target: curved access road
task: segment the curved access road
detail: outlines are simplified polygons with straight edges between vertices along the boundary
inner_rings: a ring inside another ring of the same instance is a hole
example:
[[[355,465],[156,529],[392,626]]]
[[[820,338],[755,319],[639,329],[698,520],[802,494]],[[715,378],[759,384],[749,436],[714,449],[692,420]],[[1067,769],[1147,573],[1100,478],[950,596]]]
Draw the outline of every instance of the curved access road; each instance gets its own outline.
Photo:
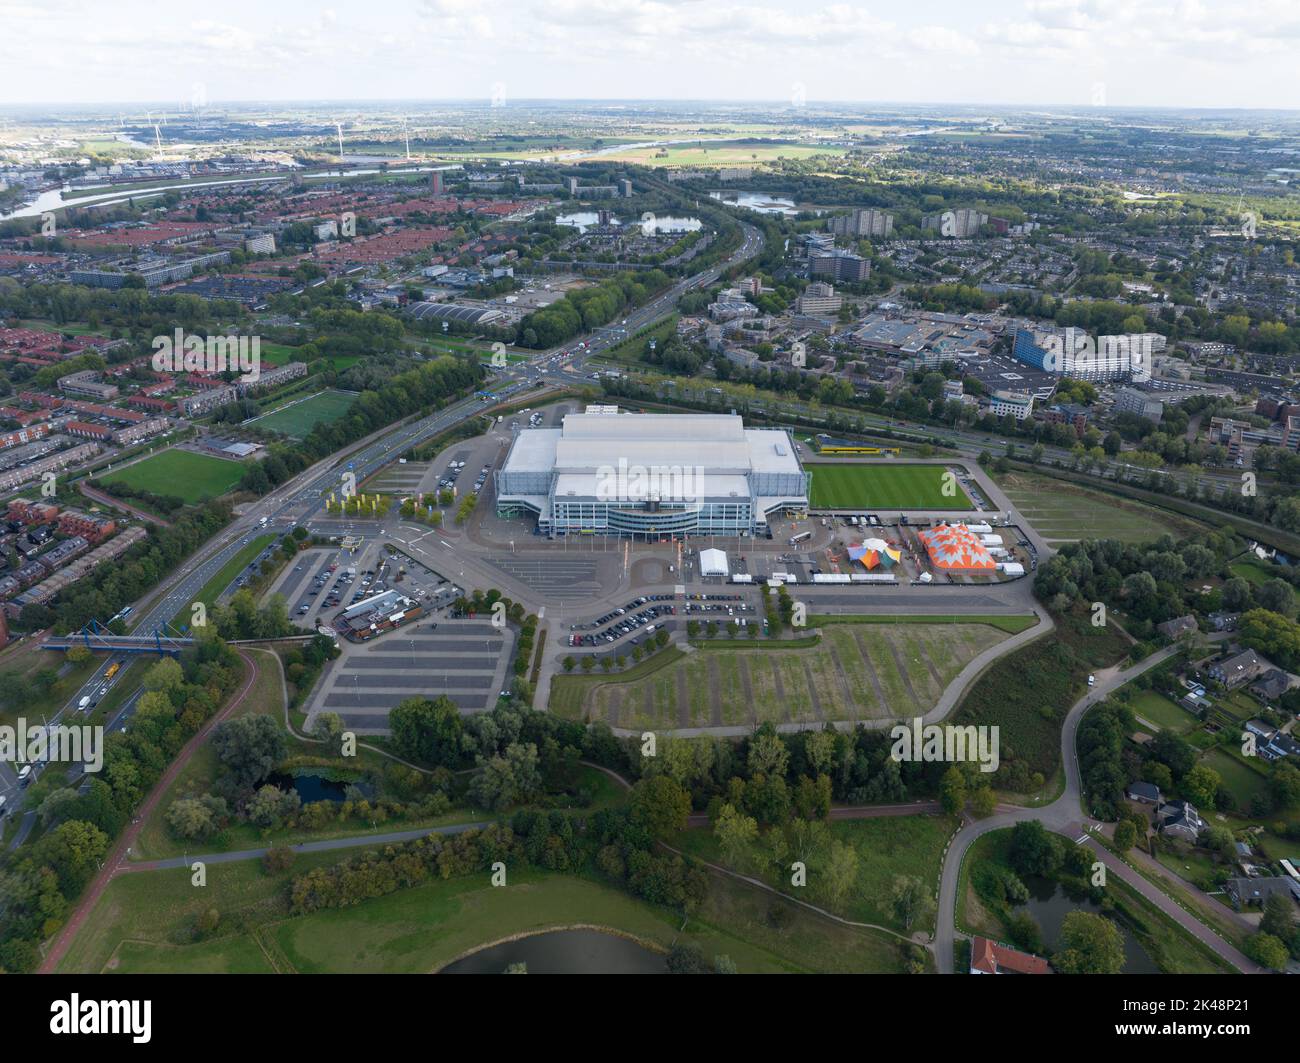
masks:
[[[1096,683],[1068,712],[1062,730],[1062,757],[1065,773],[1065,791],[1051,804],[1036,808],[999,809],[993,816],[966,824],[955,837],[946,855],[941,874],[936,935],[934,943],[938,971],[952,974],[955,937],[955,916],[960,873],[967,851],[976,839],[991,831],[1007,828],[1028,820],[1037,820],[1050,830],[1087,845],[1107,867],[1107,872],[1120,878],[1181,927],[1241,971],[1248,973],[1268,973],[1089,835],[1085,828],[1100,826],[1082,813],[1082,787],[1076,747],[1077,730],[1086,711],[1135,677],[1171,658],[1179,649],[1172,645],[1127,668],[1113,667],[1096,672]]]

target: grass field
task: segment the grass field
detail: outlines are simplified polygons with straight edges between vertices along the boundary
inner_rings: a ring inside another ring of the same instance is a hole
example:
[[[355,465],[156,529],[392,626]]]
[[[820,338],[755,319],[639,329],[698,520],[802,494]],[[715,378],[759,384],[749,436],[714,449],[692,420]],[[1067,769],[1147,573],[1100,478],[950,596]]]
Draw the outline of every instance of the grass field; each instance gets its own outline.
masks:
[[[892,882],[896,875],[915,876],[931,887],[937,880],[944,849],[957,824],[956,818],[944,815],[914,815],[836,821],[829,824],[830,838],[849,844],[859,857],[856,879],[838,906],[830,901],[821,887],[819,875],[827,854],[814,854],[806,861],[808,870],[807,892],[791,887],[787,873],[777,874],[767,853],[755,844],[749,861],[734,870],[759,877],[774,888],[828,908],[844,918],[889,927],[903,933],[906,929],[893,911],[890,900]],[[726,865],[720,844],[710,829],[698,828],[684,832],[674,843],[685,852],[714,863]],[[910,932],[934,930],[934,913],[923,923],[914,923]]]
[[[1116,496],[1067,483],[1054,478],[1017,471],[997,477],[999,484],[1030,525],[1049,543],[1061,543],[1093,538],[1110,538],[1128,542],[1148,541],[1168,533],[1180,538],[1203,532],[1206,526],[1189,518]]]
[[[1160,729],[1169,729],[1177,733],[1184,732],[1197,722],[1193,716],[1164,695],[1150,690],[1137,694],[1129,704],[1136,715],[1153,723]]]
[[[950,480],[952,495],[944,495],[946,466],[939,465],[845,463],[835,464],[818,462],[806,466],[812,477],[811,507],[815,509],[858,510],[884,509],[955,510],[972,509],[972,503],[955,479]]]
[[[1248,559],[1234,562],[1229,566],[1231,575],[1245,579],[1253,585],[1257,586],[1271,579],[1282,578],[1283,574],[1281,566],[1254,559]],[[1293,588],[1294,595],[1300,600],[1300,589]]]
[[[239,462],[174,448],[154,455],[101,477],[99,483],[123,483],[158,495],[179,497],[193,505],[230,491],[244,474],[245,466]]]
[[[587,879],[511,868],[508,886],[491,888],[486,874],[433,882],[343,909],[290,918],[285,901],[287,882],[295,874],[338,861],[340,853],[300,856],[290,873],[268,877],[257,860],[210,866],[206,890],[194,889],[187,869],[121,875],[111,883],[59,967],[61,972],[178,973],[364,972],[423,973],[438,969],[472,949],[506,937],[577,924],[609,926],[664,951],[677,941],[698,945],[709,959],[721,953],[732,957],[741,972],[894,972],[898,966],[898,950],[884,935],[836,925],[790,906],[791,920],[780,931],[769,927],[766,915],[773,902],[754,888],[713,875],[707,899],[682,928],[680,914],[650,906],[606,885]],[[221,924],[213,939],[186,944],[194,917],[210,906],[221,912]]]
[[[770,720],[777,723],[897,718],[926,712],[972,657],[1007,638],[1007,633],[985,624],[828,624],[815,646],[800,649],[760,640],[750,644],[732,642],[719,649],[704,641],[696,653],[671,657],[651,668],[651,661],[622,676],[556,676],[552,682],[549,710],[572,719],[606,720],[611,726],[662,728],[751,725]]]
[[[326,390],[304,399],[294,401],[279,409],[256,418],[250,424],[255,427],[284,434],[297,439],[304,438],[317,424],[334,422],[344,416],[357,397],[354,393],[332,390]]]

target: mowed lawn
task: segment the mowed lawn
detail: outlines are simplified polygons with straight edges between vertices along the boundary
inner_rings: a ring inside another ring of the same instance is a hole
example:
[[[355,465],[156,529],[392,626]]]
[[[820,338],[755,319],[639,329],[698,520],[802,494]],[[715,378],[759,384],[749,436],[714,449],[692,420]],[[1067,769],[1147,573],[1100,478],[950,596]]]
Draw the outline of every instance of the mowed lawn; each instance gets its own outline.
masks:
[[[948,481],[953,494],[944,494],[946,466],[939,464],[930,465],[853,463],[849,464],[811,463],[805,466],[812,475],[811,505],[814,509],[859,510],[886,509],[971,510],[972,504],[954,476]]]
[[[999,484],[1029,524],[1049,543],[1070,542],[1085,539],[1110,538],[1128,542],[1149,541],[1167,533],[1179,538],[1205,531],[1205,526],[1194,520],[1131,500],[1067,483],[1050,477],[1021,472],[998,476]]]
[[[796,648],[756,639],[752,648],[711,648],[705,641],[695,653],[641,666],[628,676],[556,676],[552,684],[549,710],[567,718],[603,720],[616,727],[669,729],[691,727],[754,725],[769,720],[775,723],[889,719],[924,714],[973,657],[1009,637],[1005,631],[986,624],[841,624],[828,625],[815,646]]]
[[[355,393],[331,390],[327,390],[305,399],[294,401],[279,409],[254,419],[251,424],[256,427],[300,439],[305,437],[317,424],[334,422],[344,416],[356,398]]]
[[[121,483],[162,496],[177,496],[192,505],[228,492],[239,482],[245,471],[243,463],[180,449],[169,449],[98,478],[100,483]]]

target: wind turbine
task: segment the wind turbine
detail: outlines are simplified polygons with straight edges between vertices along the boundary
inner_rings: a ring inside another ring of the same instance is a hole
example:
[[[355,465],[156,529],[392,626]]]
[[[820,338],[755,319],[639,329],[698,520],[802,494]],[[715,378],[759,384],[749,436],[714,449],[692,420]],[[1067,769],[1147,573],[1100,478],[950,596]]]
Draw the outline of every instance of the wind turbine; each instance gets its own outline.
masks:
[[[160,128],[158,124],[154,122],[154,127],[157,153],[160,157],[162,154],[162,148],[161,143]]]

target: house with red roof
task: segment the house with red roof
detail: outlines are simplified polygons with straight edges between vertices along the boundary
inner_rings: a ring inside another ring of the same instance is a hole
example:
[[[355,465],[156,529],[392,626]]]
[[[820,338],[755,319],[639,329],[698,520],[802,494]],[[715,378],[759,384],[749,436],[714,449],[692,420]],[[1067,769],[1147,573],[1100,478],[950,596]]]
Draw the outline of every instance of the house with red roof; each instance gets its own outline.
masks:
[[[972,941],[971,947],[970,974],[1052,974],[1051,968],[1045,959],[998,944],[986,938],[976,936]]]

